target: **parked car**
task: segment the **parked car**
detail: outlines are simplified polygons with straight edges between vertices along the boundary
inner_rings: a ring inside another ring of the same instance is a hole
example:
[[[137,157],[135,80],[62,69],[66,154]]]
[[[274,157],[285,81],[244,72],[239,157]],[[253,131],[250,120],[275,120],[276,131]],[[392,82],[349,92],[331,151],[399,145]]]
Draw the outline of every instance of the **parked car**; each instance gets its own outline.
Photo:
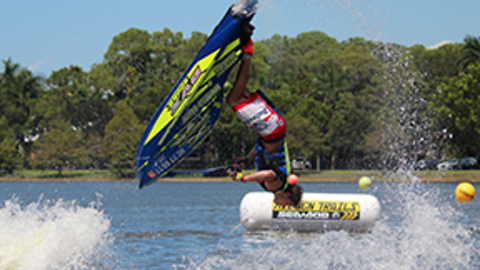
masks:
[[[472,157],[464,157],[459,160],[459,168],[465,170],[474,169],[478,168],[478,162],[476,158]]]
[[[299,170],[310,169],[312,168],[312,164],[311,163],[307,158],[303,157],[300,156],[292,160],[291,164],[293,169],[295,170]]]
[[[455,170],[459,169],[459,160],[457,159],[452,159],[438,164],[437,166],[438,170]]]
[[[437,169],[437,165],[441,162],[439,160],[435,159],[421,159],[415,163],[414,168],[416,170],[435,170]]]

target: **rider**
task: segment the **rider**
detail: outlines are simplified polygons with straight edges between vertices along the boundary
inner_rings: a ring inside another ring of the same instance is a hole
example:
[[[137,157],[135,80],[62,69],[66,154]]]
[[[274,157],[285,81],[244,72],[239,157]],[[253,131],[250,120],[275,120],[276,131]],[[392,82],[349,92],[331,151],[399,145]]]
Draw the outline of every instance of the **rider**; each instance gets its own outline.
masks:
[[[255,160],[257,172],[249,175],[244,175],[238,170],[232,171],[230,175],[233,180],[245,182],[256,181],[266,190],[274,193],[274,200],[277,205],[289,205],[296,206],[301,200],[303,192],[302,188],[297,183],[298,177],[291,173],[290,164],[287,145],[285,140],[286,130],[286,121],[282,115],[268,98],[259,90],[252,94],[246,92],[246,87],[249,79],[251,58],[253,55],[253,42],[250,38],[247,43],[242,46],[243,53],[242,60],[238,74],[232,90],[226,99],[227,103],[242,121],[250,128],[256,131],[260,136],[256,141],[256,145],[242,161],[245,163],[248,159]]]

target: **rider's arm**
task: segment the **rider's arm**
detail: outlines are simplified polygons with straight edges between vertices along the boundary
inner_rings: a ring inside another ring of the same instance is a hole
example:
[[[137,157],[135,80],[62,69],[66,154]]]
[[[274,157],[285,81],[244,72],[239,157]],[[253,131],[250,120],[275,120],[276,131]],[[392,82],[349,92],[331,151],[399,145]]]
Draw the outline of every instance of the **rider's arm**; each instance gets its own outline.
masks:
[[[248,83],[250,75],[250,66],[251,58],[249,57],[244,57],[243,59],[232,90],[228,96],[226,100],[228,105],[232,107],[236,105],[241,101],[244,96],[246,91],[246,87]]]
[[[275,180],[276,179],[276,175],[274,171],[272,170],[261,170],[263,171],[259,171],[252,174],[246,175],[245,174],[243,182],[270,182]]]

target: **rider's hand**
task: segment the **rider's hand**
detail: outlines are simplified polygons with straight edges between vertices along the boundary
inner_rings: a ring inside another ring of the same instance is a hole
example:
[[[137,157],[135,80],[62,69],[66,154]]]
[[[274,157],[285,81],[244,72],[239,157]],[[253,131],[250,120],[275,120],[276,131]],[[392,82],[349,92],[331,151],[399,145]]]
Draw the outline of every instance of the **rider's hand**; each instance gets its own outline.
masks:
[[[233,181],[240,182],[238,181],[245,182],[245,177],[242,172],[238,171],[232,171],[229,175]]]
[[[231,167],[228,167],[227,172],[227,173],[232,180],[235,181],[240,181],[244,182],[244,178],[245,178],[242,172],[241,173],[242,169],[239,165],[236,161]]]

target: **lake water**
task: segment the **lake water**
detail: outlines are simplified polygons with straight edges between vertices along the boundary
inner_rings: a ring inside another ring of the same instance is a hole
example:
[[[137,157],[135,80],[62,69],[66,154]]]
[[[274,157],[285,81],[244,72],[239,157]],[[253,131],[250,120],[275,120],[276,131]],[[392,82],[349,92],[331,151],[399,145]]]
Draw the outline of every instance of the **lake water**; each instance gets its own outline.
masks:
[[[306,192],[345,193],[368,193],[376,196],[382,205],[382,216],[370,233],[350,234],[342,231],[319,234],[298,234],[291,232],[275,232],[247,233],[242,226],[230,234],[231,230],[240,222],[239,207],[242,198],[248,192],[262,190],[258,185],[229,182],[213,183],[157,183],[139,190],[136,182],[73,182],[69,183],[49,182],[1,182],[0,187],[0,269],[370,269],[476,269],[480,268],[479,213],[479,197],[470,203],[455,203],[454,190],[458,184],[394,183],[374,183],[369,190],[358,189],[357,183],[303,183]]]

